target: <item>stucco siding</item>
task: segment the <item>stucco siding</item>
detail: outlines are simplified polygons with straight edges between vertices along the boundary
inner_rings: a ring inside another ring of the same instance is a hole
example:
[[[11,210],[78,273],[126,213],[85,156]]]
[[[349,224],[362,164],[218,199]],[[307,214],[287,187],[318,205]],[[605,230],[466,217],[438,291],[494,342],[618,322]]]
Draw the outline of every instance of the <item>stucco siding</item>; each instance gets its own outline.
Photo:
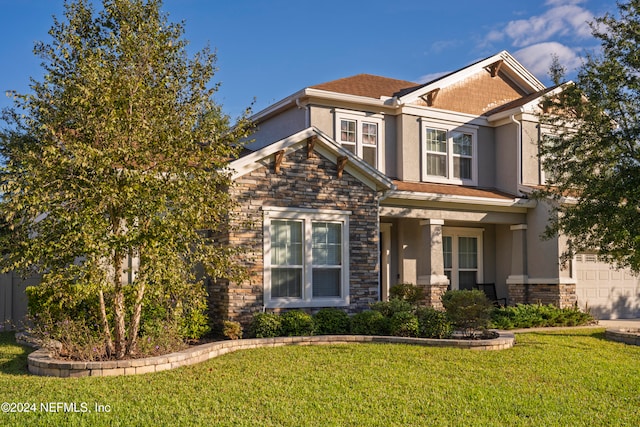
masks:
[[[538,127],[537,123],[527,121],[523,121],[522,128],[522,164],[523,184],[528,185],[538,185],[540,182],[540,174],[538,154]]]
[[[397,168],[398,179],[405,181],[410,181],[419,182],[421,178],[420,118],[408,115],[403,115],[398,119],[397,140],[398,147]]]
[[[549,206],[541,201],[535,208],[530,210],[527,215],[527,246],[528,272],[529,280],[542,279],[547,279],[558,280],[560,276],[559,255],[559,243],[557,237],[549,239],[543,239],[542,235],[548,223],[549,216],[548,212]]]
[[[482,188],[495,188],[496,176],[495,133],[494,129],[486,127],[480,127],[478,130],[478,186]]]
[[[517,155],[517,126],[514,124],[509,124],[499,127],[495,131],[495,187],[510,194],[517,194],[517,184],[518,180],[517,171],[517,166],[518,162]]]
[[[259,123],[254,133],[250,138],[251,142],[247,143],[247,148],[253,150],[257,150],[266,146],[273,142],[294,134],[308,127],[306,124],[306,110],[302,108],[293,107],[265,121]]]

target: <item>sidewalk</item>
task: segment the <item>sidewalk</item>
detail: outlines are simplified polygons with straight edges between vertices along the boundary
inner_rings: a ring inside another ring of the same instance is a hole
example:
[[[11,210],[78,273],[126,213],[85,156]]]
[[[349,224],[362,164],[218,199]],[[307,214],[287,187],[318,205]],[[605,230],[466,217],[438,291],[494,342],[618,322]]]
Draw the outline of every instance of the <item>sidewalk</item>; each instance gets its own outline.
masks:
[[[640,319],[616,319],[614,320],[600,320],[597,325],[607,328],[627,328],[640,329]]]
[[[509,330],[509,332],[518,333],[536,332],[552,330],[559,331],[559,330],[576,329],[596,328],[617,329],[640,329],[640,319],[616,319],[612,320],[599,320],[597,324],[584,326],[569,326],[547,327],[540,327],[517,329]]]

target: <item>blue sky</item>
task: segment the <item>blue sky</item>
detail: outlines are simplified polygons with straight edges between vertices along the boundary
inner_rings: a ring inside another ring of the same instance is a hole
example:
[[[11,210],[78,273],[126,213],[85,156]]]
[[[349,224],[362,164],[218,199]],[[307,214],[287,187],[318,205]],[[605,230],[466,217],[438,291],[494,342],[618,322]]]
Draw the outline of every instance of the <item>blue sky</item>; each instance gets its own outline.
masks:
[[[233,1],[195,0],[164,0],[163,8],[173,22],[184,21],[191,54],[208,44],[218,52],[218,71],[214,80],[222,84],[216,98],[228,114],[235,118],[256,98],[254,113],[307,86],[361,73],[367,73],[417,82],[424,82],[506,49],[546,84],[550,84],[547,74],[552,53],[557,54],[570,73],[580,65],[580,56],[598,48],[599,44],[592,36],[586,22],[607,12],[616,13],[615,0],[391,0],[324,0],[316,1],[294,0],[237,0]],[[0,109],[12,105],[4,91],[29,92],[29,77],[42,78],[41,61],[32,54],[34,41],[49,41],[48,31],[53,23],[52,15],[62,18],[63,0],[0,0],[0,76]]]

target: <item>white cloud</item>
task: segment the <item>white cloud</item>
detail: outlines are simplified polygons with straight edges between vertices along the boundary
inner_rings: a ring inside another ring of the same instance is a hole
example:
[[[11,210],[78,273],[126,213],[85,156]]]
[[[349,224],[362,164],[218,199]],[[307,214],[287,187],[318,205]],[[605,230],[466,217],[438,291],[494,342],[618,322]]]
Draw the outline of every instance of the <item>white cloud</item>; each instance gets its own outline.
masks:
[[[448,71],[444,72],[440,72],[423,75],[419,77],[416,81],[418,83],[426,83],[430,82],[450,73],[452,71]]]
[[[514,46],[518,47],[522,47],[549,40],[555,37],[572,36],[583,39],[591,36],[591,30],[588,23],[594,19],[593,14],[584,8],[574,5],[562,5],[551,8],[543,14],[538,16],[534,16],[525,20],[517,20],[509,22],[503,32],[511,39]]]
[[[584,3],[587,1],[585,0],[547,0],[544,5],[553,6],[559,6],[569,4],[577,4]]]
[[[513,53],[514,57],[525,66],[528,70],[539,78],[544,80],[548,73],[552,60],[552,54],[557,55],[560,63],[566,70],[568,75],[581,65],[581,59],[575,50],[560,43],[556,42],[545,42],[532,45],[519,50]]]

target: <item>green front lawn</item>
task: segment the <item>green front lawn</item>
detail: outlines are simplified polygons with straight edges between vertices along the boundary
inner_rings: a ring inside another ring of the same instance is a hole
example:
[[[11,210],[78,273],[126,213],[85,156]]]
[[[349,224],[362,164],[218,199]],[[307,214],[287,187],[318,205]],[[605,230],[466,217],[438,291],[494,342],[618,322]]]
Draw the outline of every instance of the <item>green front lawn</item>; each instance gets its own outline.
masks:
[[[605,341],[602,328],[519,334],[513,349],[492,352],[386,344],[366,344],[286,347],[240,351],[198,365],[160,373],[128,377],[61,379],[29,376],[26,371],[27,350],[14,344],[12,334],[0,333],[0,402],[36,403],[36,413],[0,413],[0,425],[168,425],[387,426],[391,425],[538,426],[636,426],[640,417],[640,347]],[[76,403],[76,410],[88,409],[86,413],[46,413],[41,406],[64,410],[58,403]],[[94,412],[97,403],[111,412]]]

